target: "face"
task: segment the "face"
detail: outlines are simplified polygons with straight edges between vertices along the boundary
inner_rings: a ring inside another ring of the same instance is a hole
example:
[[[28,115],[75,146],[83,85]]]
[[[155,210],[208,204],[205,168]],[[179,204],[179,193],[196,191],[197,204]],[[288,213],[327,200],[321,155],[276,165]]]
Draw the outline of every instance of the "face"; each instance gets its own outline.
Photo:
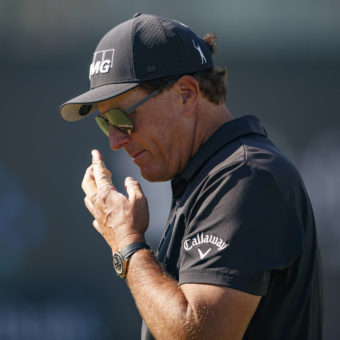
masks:
[[[123,148],[130,156],[138,167],[139,166],[142,176],[149,181],[165,181],[169,180],[182,171],[191,156],[192,151],[194,122],[192,118],[184,114],[181,95],[172,88],[162,91],[161,93],[147,101],[134,112],[129,115],[135,127],[134,131],[131,135],[127,135],[121,132],[110,124],[109,129],[109,138],[111,147],[114,151]],[[120,96],[97,104],[99,110],[105,117],[105,112],[113,108],[118,108],[126,110],[147,96],[146,92],[139,87]]]

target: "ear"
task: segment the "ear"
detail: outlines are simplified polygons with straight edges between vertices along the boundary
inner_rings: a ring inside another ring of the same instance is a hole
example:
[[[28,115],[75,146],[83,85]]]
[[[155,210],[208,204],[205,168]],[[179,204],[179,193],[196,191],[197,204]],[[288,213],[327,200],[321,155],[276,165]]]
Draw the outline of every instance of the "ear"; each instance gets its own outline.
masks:
[[[200,93],[198,81],[192,76],[189,75],[185,75],[178,80],[175,85],[175,90],[179,95],[181,102],[181,104],[185,110],[185,114],[192,114],[195,110],[198,104],[199,97]]]

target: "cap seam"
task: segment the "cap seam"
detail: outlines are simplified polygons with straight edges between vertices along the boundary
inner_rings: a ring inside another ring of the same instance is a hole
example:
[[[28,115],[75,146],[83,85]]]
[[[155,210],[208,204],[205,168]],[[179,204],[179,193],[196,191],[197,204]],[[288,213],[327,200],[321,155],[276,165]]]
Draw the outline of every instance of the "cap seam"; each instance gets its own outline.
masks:
[[[131,74],[133,74],[135,79],[136,79],[136,75],[133,58],[134,58],[134,53],[133,49],[135,36],[135,30],[136,22],[138,17],[136,17],[134,21],[133,19],[132,28],[130,34],[130,43],[131,41],[129,53],[130,57],[129,63],[131,64],[129,65]]]
[[[179,33],[177,33],[179,36],[180,40],[182,44],[182,46],[185,46],[186,45],[181,33],[181,32],[176,26],[176,31]],[[189,60],[191,59],[189,53],[189,51],[185,49],[185,52],[184,50],[187,59]],[[194,33],[193,30],[192,32]],[[189,73],[188,71],[187,73]]]

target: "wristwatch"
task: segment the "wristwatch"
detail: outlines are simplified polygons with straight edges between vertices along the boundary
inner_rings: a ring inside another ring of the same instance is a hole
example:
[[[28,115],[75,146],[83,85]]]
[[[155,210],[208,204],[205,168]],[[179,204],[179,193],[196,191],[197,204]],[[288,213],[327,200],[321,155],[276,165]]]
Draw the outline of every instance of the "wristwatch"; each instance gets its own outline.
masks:
[[[137,242],[129,245],[125,247],[117,252],[113,254],[113,265],[116,272],[121,278],[125,279],[127,274],[128,264],[130,257],[137,251],[142,249],[146,249],[151,250],[150,246],[143,242]]]

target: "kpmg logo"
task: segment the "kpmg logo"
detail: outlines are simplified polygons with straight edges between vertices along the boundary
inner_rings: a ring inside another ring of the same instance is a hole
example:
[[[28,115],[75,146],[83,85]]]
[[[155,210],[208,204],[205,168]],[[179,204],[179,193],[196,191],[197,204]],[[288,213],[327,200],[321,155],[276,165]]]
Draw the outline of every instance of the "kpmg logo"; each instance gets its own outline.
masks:
[[[95,75],[100,73],[101,74],[108,73],[113,66],[114,49],[110,49],[108,50],[104,50],[95,52],[93,56],[92,62],[90,66],[89,74],[89,78],[90,78]]]

